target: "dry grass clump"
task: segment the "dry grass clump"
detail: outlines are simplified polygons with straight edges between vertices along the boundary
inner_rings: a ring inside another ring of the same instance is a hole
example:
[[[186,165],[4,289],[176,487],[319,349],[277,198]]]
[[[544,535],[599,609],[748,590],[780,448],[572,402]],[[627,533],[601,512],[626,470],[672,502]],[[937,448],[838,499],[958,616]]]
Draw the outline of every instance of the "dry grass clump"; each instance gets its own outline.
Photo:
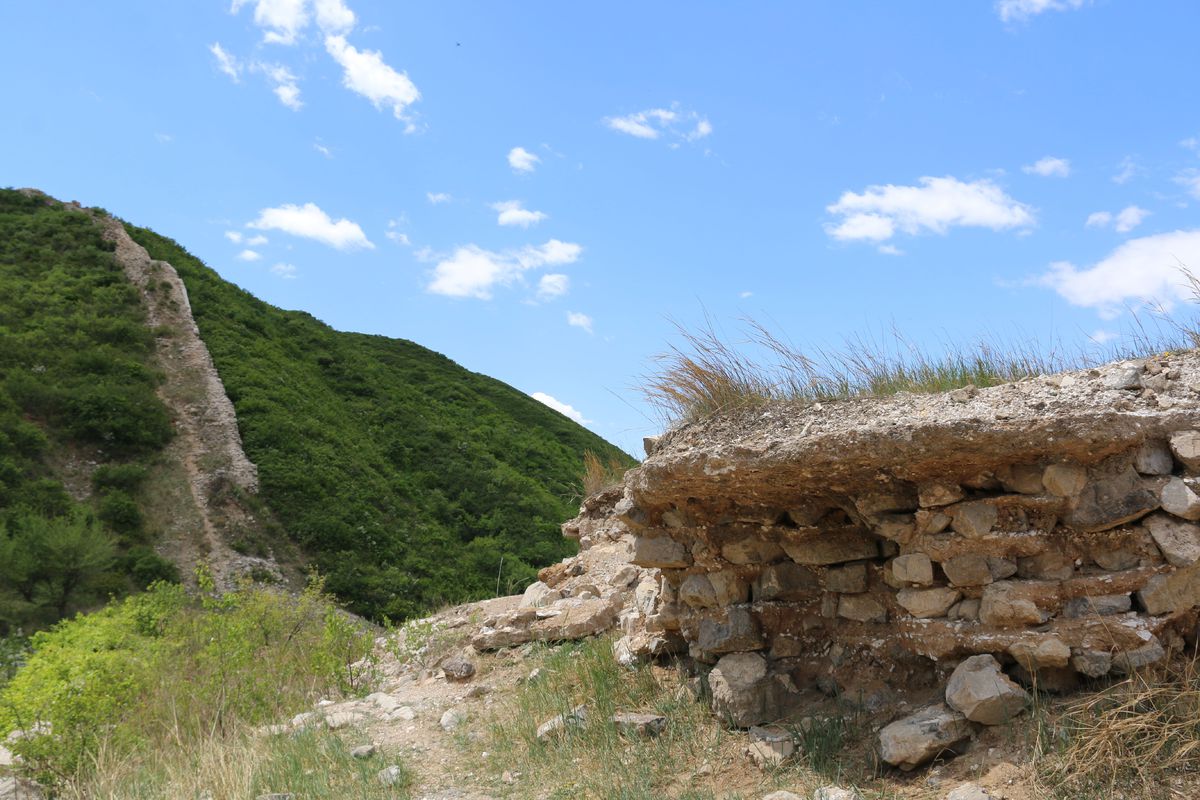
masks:
[[[1034,376],[1090,367],[1113,360],[1200,347],[1200,329],[1173,320],[1159,309],[1144,318],[1131,313],[1132,323],[1117,341],[1102,348],[1070,350],[1040,346],[1037,342],[982,338],[971,344],[948,343],[939,354],[919,347],[894,329],[880,338],[850,337],[837,349],[801,349],[755,320],[746,319],[743,338],[731,342],[707,317],[704,325],[694,330],[675,324],[683,342],[655,359],[659,369],[643,378],[640,388],[649,401],[673,420],[692,421],[733,409],[777,401],[816,401],[857,397],[881,397],[903,392],[936,393],[970,385],[983,388]],[[1200,298],[1200,281],[1186,274],[1196,298]]]
[[[217,735],[191,742],[185,747],[158,747],[137,755],[100,749],[88,771],[89,779],[64,784],[58,796],[64,800],[155,800],[168,797],[240,800],[278,793],[314,800],[398,800],[409,797],[413,773],[400,762],[400,780],[387,787],[376,777],[381,769],[398,761],[378,756],[360,761],[351,755],[352,746],[366,742],[348,741],[333,733],[315,729],[282,736],[261,736],[244,729],[235,735]]]
[[[627,466],[618,458],[610,455],[607,460],[603,459],[593,451],[587,450],[584,454],[583,472],[580,478],[584,497],[588,497],[596,493],[621,483]]]
[[[1048,790],[1059,798],[1138,798],[1193,797],[1197,795],[1172,793],[1171,787],[1190,780],[1193,790],[1200,788],[1200,665],[1194,659],[1150,672],[1138,673],[1121,682],[1069,705],[1061,717],[1042,727],[1040,747],[1044,757],[1039,760],[1041,779]]]

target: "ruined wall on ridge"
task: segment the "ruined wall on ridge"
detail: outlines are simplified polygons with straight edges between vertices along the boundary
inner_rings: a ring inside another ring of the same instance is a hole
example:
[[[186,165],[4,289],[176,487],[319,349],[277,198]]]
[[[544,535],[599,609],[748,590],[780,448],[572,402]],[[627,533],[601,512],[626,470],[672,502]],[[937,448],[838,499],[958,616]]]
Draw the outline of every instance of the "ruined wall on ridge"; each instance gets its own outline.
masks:
[[[1061,689],[1154,662],[1194,637],[1200,593],[1200,499],[1194,491],[1200,470],[1200,355],[1183,353],[979,390],[760,408],[679,428],[663,436],[642,466],[627,475],[624,488],[563,527],[568,536],[628,542],[633,563],[644,569],[638,597],[621,611],[618,654],[625,658],[684,647],[698,661],[712,665],[716,710],[743,727],[785,717],[811,689],[857,697],[868,707],[885,705],[901,691],[938,685],[952,665],[973,654],[993,654],[1015,678]]]

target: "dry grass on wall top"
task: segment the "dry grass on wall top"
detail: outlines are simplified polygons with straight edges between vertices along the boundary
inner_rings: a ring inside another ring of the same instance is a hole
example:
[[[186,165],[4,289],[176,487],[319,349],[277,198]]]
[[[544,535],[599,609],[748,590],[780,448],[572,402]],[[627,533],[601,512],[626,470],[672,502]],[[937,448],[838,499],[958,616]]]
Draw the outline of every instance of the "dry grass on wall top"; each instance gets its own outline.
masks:
[[[1157,308],[1142,316],[1131,310],[1129,327],[1113,342],[1074,349],[1048,347],[1033,340],[1026,341],[984,337],[969,345],[949,343],[939,354],[918,346],[894,329],[877,338],[848,337],[840,348],[800,348],[754,319],[744,319],[743,335],[735,340],[720,331],[711,317],[694,330],[675,323],[681,342],[655,358],[656,369],[640,380],[641,393],[672,422],[699,420],[725,411],[772,402],[794,401],[809,402],[857,397],[880,397],[904,392],[933,394],[969,385],[983,388],[1039,375],[1088,368],[1111,361],[1200,347],[1200,329],[1194,321],[1182,322]],[[1200,283],[1189,273],[1183,273],[1196,298],[1200,300]]]

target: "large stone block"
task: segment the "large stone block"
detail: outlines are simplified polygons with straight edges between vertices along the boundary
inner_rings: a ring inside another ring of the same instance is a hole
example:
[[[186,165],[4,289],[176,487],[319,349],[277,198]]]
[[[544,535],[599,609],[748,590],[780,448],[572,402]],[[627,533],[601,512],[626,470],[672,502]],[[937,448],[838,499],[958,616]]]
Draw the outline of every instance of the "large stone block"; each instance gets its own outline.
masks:
[[[1150,615],[1168,614],[1188,609],[1200,604],[1200,564],[1194,564],[1189,567],[1179,569],[1171,573],[1156,575],[1150,579],[1142,589],[1137,592],[1138,600]]]
[[[984,624],[999,627],[1018,627],[1041,624],[1047,617],[1032,600],[1022,596],[1018,587],[1011,582],[1004,581],[991,584],[985,588],[981,601],[980,612],[980,619]]]
[[[633,545],[632,562],[640,566],[670,569],[686,568],[692,564],[692,558],[684,545],[672,538],[664,535],[633,536]]]
[[[1180,518],[1193,521],[1200,520],[1200,498],[1184,480],[1178,477],[1172,477],[1163,487],[1160,492],[1160,501],[1163,509],[1173,515]]]
[[[810,568],[802,566],[789,560],[765,567],[754,584],[754,600],[769,601],[773,600],[786,601],[793,601],[813,595],[820,587],[820,582],[815,572]]]
[[[927,708],[884,727],[879,734],[880,754],[885,762],[906,771],[910,771],[944,752],[952,750],[966,741],[971,734],[971,727],[964,715],[941,704]]]
[[[858,563],[828,569],[825,574],[825,584],[828,591],[840,593],[861,593],[867,591],[867,579],[866,564]]]
[[[770,563],[783,557],[783,551],[778,544],[758,537],[748,537],[724,544],[721,548],[721,556],[735,565],[761,564]]]
[[[697,645],[701,651],[714,654],[757,650],[765,647],[759,623],[748,608],[731,607],[726,611],[723,618],[706,618],[701,620],[698,628]]]
[[[929,556],[923,553],[910,554],[897,556],[891,563],[892,572],[895,579],[903,584],[913,584],[921,586],[926,586],[933,583],[933,567]]]
[[[982,586],[993,582],[993,576],[986,556],[978,554],[966,554],[948,559],[942,563],[942,568],[950,582],[956,586]]]
[[[1174,469],[1174,460],[1169,447],[1165,442],[1157,441],[1147,441],[1140,446],[1134,455],[1134,467],[1140,474],[1152,476],[1170,475]]]
[[[1174,455],[1184,466],[1193,471],[1200,469],[1200,431],[1190,430],[1174,433],[1169,440],[1169,446]]]
[[[919,618],[933,618],[945,616],[948,611],[961,597],[961,593],[953,588],[945,587],[926,589],[902,589],[897,594],[897,601],[913,616]]]
[[[999,663],[992,655],[971,656],[956,667],[947,684],[946,701],[951,707],[962,713],[971,721],[989,725],[999,725],[1018,715],[1030,700],[1029,695],[1002,671]]]
[[[784,550],[792,561],[804,565],[828,565],[878,557],[879,553],[878,540],[867,532],[858,528],[848,527],[823,531],[819,534],[785,538],[781,543]]]
[[[1163,514],[1155,514],[1145,520],[1144,524],[1167,561],[1174,566],[1185,567],[1192,565],[1200,558],[1200,525],[1178,520]]]
[[[720,658],[708,677],[713,711],[726,722],[736,727],[744,728],[770,721],[773,715],[768,707],[770,698],[767,660],[757,653],[731,653]]]
[[[1085,532],[1096,532],[1110,529],[1142,517],[1158,508],[1159,502],[1157,495],[1147,489],[1139,475],[1131,467],[1124,472],[1117,475],[1089,482],[1079,495],[1074,508],[1065,518],[1066,525]]]
[[[886,608],[868,594],[854,594],[852,595],[842,595],[837,601],[837,616],[860,622],[886,622],[887,614]]]
[[[969,538],[980,538],[991,532],[998,519],[998,511],[994,504],[982,501],[969,501],[952,506],[948,510],[952,519],[951,527],[958,533]]]
[[[716,572],[695,574],[686,577],[679,589],[679,600],[689,606],[699,608],[716,608],[747,602],[749,595],[749,589],[747,583],[739,578],[737,574],[730,569]]]

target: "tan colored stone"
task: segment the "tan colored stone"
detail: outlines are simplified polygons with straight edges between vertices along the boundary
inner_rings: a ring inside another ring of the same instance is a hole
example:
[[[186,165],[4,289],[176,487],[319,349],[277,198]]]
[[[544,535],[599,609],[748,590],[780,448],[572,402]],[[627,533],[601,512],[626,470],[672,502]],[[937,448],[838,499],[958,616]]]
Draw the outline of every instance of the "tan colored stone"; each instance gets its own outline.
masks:
[[[1000,627],[1017,627],[1041,624],[1048,616],[1043,614],[1036,604],[1030,600],[1020,596],[1017,586],[1007,580],[991,584],[985,588],[981,601],[980,620],[985,624]]]
[[[1140,446],[1134,457],[1134,467],[1140,474],[1153,476],[1170,475],[1174,469],[1174,461],[1170,448],[1164,441],[1147,441]]]
[[[855,594],[839,596],[837,607],[837,616],[861,622],[885,622],[887,618],[886,609],[878,602],[870,596],[865,594]]]
[[[1045,468],[1042,478],[1043,486],[1052,494],[1062,497],[1073,497],[1079,495],[1087,484],[1087,473],[1085,469],[1077,465],[1071,464],[1053,464]]]
[[[1160,501],[1163,509],[1176,517],[1192,521],[1200,520],[1200,498],[1184,480],[1178,477],[1172,477],[1163,487],[1160,492]]]
[[[679,542],[667,536],[657,535],[646,535],[632,537],[633,550],[632,559],[633,563],[643,567],[670,568],[683,568],[691,565],[693,559],[684,546]]]
[[[1011,645],[1008,649],[1009,654],[1020,664],[1030,671],[1034,671],[1045,668],[1059,668],[1068,666],[1071,655],[1071,650],[1062,640],[1054,636],[1043,636],[1035,639],[1022,640]]]
[[[1200,565],[1195,564],[1164,575],[1157,575],[1151,578],[1136,595],[1148,614],[1155,615],[1167,614],[1185,610],[1200,605]]]
[[[892,723],[881,730],[879,735],[880,753],[884,761],[905,771],[910,771],[944,752],[951,750],[968,739],[971,732],[970,724],[962,714],[939,703]]]
[[[704,652],[714,654],[757,650],[765,647],[759,623],[749,609],[742,607],[729,607],[722,617],[701,619],[698,630],[697,645]]]
[[[1200,431],[1190,430],[1174,433],[1169,440],[1169,446],[1176,459],[1190,470],[1194,471],[1200,469]]]
[[[924,536],[929,536],[941,533],[949,527],[952,521],[951,517],[942,510],[921,510],[916,513],[914,519],[916,532]]]
[[[879,553],[877,539],[861,529],[852,527],[827,530],[814,535],[789,537],[782,542],[783,549],[794,562],[804,565],[828,565],[878,557]]]
[[[943,562],[941,566],[952,585],[959,586],[982,586],[994,581],[986,556],[977,554],[966,554],[951,558]]]
[[[1200,525],[1181,521],[1162,514],[1155,514],[1145,520],[1144,525],[1151,535],[1168,563],[1178,567],[1188,567],[1200,559]]]
[[[731,653],[720,658],[708,677],[713,712],[720,718],[735,727],[745,728],[771,720],[772,713],[768,706],[768,671],[766,658],[756,653]]]
[[[1157,494],[1148,490],[1144,481],[1130,466],[1125,472],[1089,482],[1074,502],[1074,506],[1063,521],[1070,527],[1083,532],[1097,532],[1110,529],[1142,517],[1158,508],[1160,503]]]
[[[1000,725],[1021,713],[1030,699],[1029,695],[1003,673],[999,664],[993,656],[984,654],[967,658],[956,667],[947,684],[946,701],[949,706],[965,715],[968,720],[988,725]]]
[[[776,543],[757,538],[745,538],[725,544],[721,548],[721,556],[730,562],[739,565],[770,563],[782,557],[784,552]]]
[[[997,477],[1006,491],[1027,495],[1038,495],[1044,492],[1042,468],[1036,465],[1027,464],[1025,465],[1017,465],[998,471]]]
[[[897,601],[913,616],[919,618],[933,618],[945,616],[949,609],[961,598],[961,594],[957,590],[946,587],[939,587],[930,589],[902,589],[897,594]]]
[[[969,538],[980,538],[991,532],[998,519],[998,512],[995,505],[982,501],[969,501],[952,506],[947,509],[952,518],[951,526],[954,531]]]
[[[754,588],[754,596],[756,600],[765,600],[792,601],[811,595],[821,588],[816,573],[810,568],[802,566],[789,560],[765,567],[756,581]]]
[[[1037,555],[1018,559],[1018,576],[1024,579],[1051,580],[1067,580],[1074,574],[1074,566],[1073,561],[1057,550],[1048,550]]]
[[[927,586],[933,584],[933,566],[929,556],[923,553],[914,553],[897,556],[891,563],[892,574],[901,584],[915,584],[921,586]]]
[[[957,502],[965,496],[961,486],[956,484],[937,482],[927,482],[918,485],[918,500],[921,507],[929,507],[946,506]]]

